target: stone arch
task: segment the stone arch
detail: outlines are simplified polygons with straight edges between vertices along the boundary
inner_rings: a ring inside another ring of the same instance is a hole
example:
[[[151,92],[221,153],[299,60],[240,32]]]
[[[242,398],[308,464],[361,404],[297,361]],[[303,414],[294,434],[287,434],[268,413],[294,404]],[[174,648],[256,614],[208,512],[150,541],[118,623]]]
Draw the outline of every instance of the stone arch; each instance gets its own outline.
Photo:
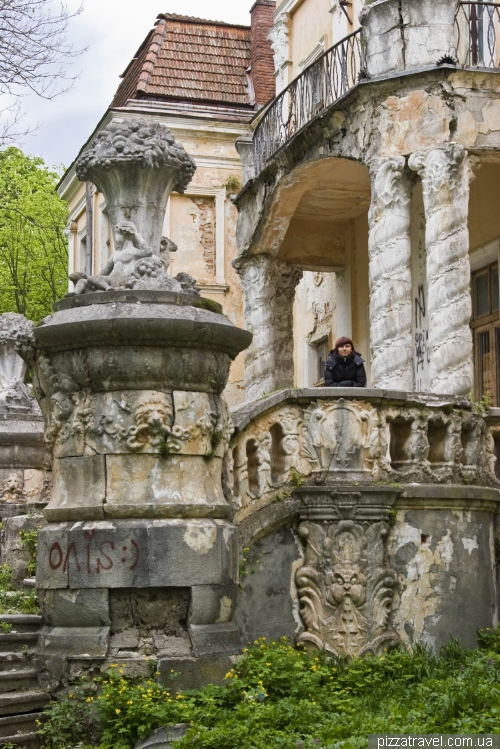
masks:
[[[367,167],[356,161],[344,158],[329,157],[314,160],[300,165],[280,180],[267,202],[266,208],[249,244],[248,248],[240,247],[247,254],[264,253],[306,270],[334,270],[345,265],[344,249],[341,242],[347,222],[357,218],[367,212],[371,193],[369,173]],[[332,236],[340,239],[332,245]]]

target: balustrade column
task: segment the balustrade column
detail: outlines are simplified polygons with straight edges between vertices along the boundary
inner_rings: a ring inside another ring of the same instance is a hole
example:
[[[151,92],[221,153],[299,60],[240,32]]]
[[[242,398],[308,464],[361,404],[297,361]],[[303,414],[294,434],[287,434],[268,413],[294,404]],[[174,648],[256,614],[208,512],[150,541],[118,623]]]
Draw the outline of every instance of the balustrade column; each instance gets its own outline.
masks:
[[[370,300],[371,382],[373,388],[388,388],[400,390],[413,390],[413,375],[412,354],[411,257],[410,222],[411,214],[411,181],[406,169],[404,156],[375,161],[371,163],[372,199],[369,214],[369,266]]]
[[[302,272],[294,267],[265,254],[261,254],[237,259],[233,264],[241,279],[244,301],[245,328],[253,334],[253,340],[245,355],[245,382],[246,400],[252,400],[272,391],[293,386],[294,379],[293,344],[293,308],[295,288],[302,277]]]
[[[426,226],[426,238],[429,328],[430,378],[431,392],[445,394],[468,395],[473,387],[473,359],[472,336],[469,324],[471,313],[469,246],[468,221],[469,186],[472,176],[471,161],[464,148],[456,144],[450,144],[424,152],[417,152],[410,157],[409,165],[422,179]]]

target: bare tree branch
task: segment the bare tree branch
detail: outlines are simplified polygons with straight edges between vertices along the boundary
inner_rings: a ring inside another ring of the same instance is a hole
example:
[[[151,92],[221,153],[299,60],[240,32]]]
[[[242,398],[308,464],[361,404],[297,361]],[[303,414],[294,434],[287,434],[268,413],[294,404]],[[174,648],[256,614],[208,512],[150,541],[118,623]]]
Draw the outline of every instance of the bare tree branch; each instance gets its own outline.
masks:
[[[14,104],[8,105],[0,110],[0,117],[9,109],[14,114],[9,118],[4,118],[4,124],[0,126],[0,147],[4,147],[29,133],[29,129],[19,125],[22,119],[19,98],[29,93],[33,93],[45,99],[52,99],[70,89],[78,75],[69,75],[67,68],[72,59],[81,54],[84,50],[75,50],[67,38],[68,25],[70,20],[81,13],[83,5],[74,12],[70,12],[66,5],[49,0],[0,0],[0,94],[14,99]]]

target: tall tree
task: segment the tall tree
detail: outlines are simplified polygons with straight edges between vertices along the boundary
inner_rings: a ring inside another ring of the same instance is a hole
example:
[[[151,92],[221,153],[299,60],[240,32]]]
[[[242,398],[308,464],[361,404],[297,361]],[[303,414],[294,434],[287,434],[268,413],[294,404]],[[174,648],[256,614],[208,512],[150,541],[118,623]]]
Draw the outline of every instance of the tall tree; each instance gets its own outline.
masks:
[[[81,12],[81,6],[75,13],[70,13],[64,4],[58,4],[56,0],[0,0],[0,96],[6,103],[0,107],[0,114],[10,110],[10,118],[4,116],[3,124],[0,128],[0,147],[16,141],[28,131],[22,127],[20,98],[24,94],[32,92],[43,98],[51,99],[71,86],[75,76],[67,75],[67,65],[71,58],[77,56],[82,51],[75,50],[67,38],[68,21]]]
[[[67,241],[63,233],[67,218],[67,205],[57,195],[55,188],[58,180],[58,175],[47,168],[42,159],[25,155],[18,148],[10,147],[0,153],[0,312],[14,311],[25,315],[30,319],[38,321],[52,311],[52,303],[63,296],[67,288]]]

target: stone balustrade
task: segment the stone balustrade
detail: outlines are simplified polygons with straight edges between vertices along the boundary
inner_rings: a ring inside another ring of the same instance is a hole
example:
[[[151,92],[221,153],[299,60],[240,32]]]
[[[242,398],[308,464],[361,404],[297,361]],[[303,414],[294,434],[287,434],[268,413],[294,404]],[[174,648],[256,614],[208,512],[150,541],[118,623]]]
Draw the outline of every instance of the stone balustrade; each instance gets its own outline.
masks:
[[[235,426],[230,458],[230,473],[234,504],[240,521],[262,507],[284,497],[283,487],[293,488],[303,483],[317,486],[345,484],[451,484],[499,486],[496,471],[497,455],[500,451],[500,413],[485,420],[479,408],[466,399],[385,390],[316,388],[299,390],[285,390],[234,410],[232,415]]]

